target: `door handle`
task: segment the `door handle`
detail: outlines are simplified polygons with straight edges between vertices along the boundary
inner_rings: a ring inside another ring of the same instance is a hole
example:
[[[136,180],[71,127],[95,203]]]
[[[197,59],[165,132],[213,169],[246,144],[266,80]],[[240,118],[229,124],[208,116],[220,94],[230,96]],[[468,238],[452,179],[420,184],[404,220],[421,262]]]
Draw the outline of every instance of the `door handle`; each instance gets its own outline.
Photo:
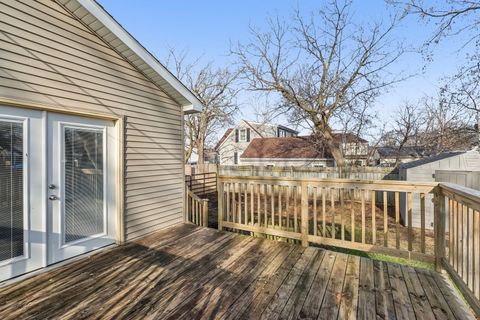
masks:
[[[49,198],[49,200],[58,200],[59,198],[58,197],[54,195],[50,195]]]

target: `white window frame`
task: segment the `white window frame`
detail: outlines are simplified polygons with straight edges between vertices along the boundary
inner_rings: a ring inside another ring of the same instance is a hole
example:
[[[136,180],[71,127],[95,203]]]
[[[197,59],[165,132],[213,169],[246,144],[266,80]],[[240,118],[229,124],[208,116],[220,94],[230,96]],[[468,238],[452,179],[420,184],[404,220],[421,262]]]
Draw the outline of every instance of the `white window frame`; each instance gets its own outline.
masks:
[[[247,142],[247,129],[240,129],[239,132],[239,142]],[[243,137],[242,139],[242,135],[243,133]]]
[[[59,136],[61,141],[57,163],[61,164],[58,168],[59,172],[59,176],[62,182],[66,181],[65,178],[65,166],[66,162],[65,157],[65,129],[67,128],[84,130],[94,132],[101,132],[102,136],[103,170],[103,221],[104,225],[101,233],[94,234],[84,238],[72,241],[67,243],[65,237],[66,237],[65,222],[66,218],[65,216],[66,210],[64,201],[62,201],[61,208],[60,224],[61,226],[61,237],[59,243],[59,248],[62,249],[80,244],[81,243],[97,238],[103,237],[108,235],[108,205],[107,207],[108,199],[107,187],[108,177],[108,172],[107,168],[108,164],[107,158],[108,154],[107,141],[107,128],[104,126],[84,124],[74,123],[62,121],[59,121]],[[67,183],[63,183],[59,191],[59,196],[64,199],[66,194],[65,184]]]

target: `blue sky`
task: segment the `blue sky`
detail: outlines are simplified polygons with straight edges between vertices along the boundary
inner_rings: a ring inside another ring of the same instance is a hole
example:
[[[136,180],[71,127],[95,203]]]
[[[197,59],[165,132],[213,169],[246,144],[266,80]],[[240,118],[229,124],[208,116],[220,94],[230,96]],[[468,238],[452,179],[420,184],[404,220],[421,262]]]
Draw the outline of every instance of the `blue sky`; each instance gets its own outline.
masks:
[[[127,1],[111,0],[98,0],[108,12],[151,52],[161,60],[166,56],[167,47],[173,47],[179,50],[188,50],[191,57],[203,56],[204,61],[214,61],[218,65],[230,64],[232,58],[228,54],[231,42],[245,42],[249,39],[248,24],[264,29],[266,17],[272,14],[289,17],[297,6],[304,13],[318,8],[322,1],[314,0],[291,1],[287,0],[243,0],[233,1],[205,0],[201,1],[187,0],[164,1],[144,0]],[[454,73],[464,61],[464,52],[457,52],[463,39],[457,38],[442,43],[436,48],[433,62],[427,64],[420,54],[407,54],[390,71],[394,73],[401,72],[418,75],[394,87],[380,97],[373,107],[382,121],[389,121],[392,111],[406,100],[413,101],[427,94],[435,94],[440,77]],[[353,11],[356,22],[367,23],[372,20],[379,21],[388,17],[388,10],[382,0],[354,0]],[[404,39],[408,45],[418,46],[431,34],[432,26],[423,23],[412,17],[404,21],[394,34],[399,39]],[[247,92],[238,97],[242,112],[238,117],[255,120],[251,105],[254,98]],[[421,69],[426,65],[425,71]]]

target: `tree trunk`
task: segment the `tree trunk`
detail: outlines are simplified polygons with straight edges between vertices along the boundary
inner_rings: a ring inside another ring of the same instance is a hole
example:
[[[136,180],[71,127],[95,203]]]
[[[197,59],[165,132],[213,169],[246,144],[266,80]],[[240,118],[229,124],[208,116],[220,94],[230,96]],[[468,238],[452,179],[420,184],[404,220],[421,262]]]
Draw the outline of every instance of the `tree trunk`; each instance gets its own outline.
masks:
[[[204,164],[205,154],[205,141],[202,139],[198,139],[196,143],[197,146],[197,150],[198,158],[197,164],[202,165]]]
[[[335,141],[330,129],[328,128],[324,128],[320,129],[321,128],[318,129],[319,135],[324,139],[322,139],[325,143],[326,145],[329,149],[336,163],[336,165],[342,169],[346,166],[345,157],[344,159],[343,153],[340,147]]]
[[[188,164],[189,161],[193,151],[193,146],[191,145],[189,145],[185,151],[184,155],[185,159],[184,157],[185,164]]]

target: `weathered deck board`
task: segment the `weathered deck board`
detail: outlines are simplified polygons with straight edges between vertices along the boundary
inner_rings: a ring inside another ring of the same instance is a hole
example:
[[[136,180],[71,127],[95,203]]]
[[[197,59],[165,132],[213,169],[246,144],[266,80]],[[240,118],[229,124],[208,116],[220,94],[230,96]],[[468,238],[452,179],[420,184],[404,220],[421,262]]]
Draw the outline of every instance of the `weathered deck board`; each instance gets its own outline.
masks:
[[[72,319],[128,319],[147,318],[178,319],[300,319],[381,319],[473,319],[473,316],[444,277],[431,271],[396,265],[314,248],[304,248],[299,246],[186,225],[182,225],[155,234],[124,246],[106,250],[4,287],[0,288],[0,315],[2,319],[49,319],[53,318]]]

